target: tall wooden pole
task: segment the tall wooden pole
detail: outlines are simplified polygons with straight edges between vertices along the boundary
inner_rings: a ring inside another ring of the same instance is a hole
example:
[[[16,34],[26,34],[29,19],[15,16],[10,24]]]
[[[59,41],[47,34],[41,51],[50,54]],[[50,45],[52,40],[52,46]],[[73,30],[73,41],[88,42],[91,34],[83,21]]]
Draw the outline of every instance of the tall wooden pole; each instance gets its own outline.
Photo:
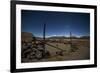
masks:
[[[45,56],[45,36],[46,24],[44,24],[43,27],[43,50],[44,48],[43,52],[43,56]]]
[[[70,43],[72,49],[72,33],[70,31]]]
[[[46,24],[44,24],[43,29],[43,40],[45,43],[45,34]]]

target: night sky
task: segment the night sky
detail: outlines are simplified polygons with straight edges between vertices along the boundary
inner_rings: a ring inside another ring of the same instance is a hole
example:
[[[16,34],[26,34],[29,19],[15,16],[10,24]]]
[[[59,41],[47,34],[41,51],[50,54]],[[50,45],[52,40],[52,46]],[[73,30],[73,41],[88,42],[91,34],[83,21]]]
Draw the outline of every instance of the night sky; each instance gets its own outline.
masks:
[[[22,10],[21,13],[21,28],[22,32],[29,32],[33,33],[34,36],[41,37],[43,36],[43,25],[46,24],[46,37],[53,36],[69,36],[69,33],[72,32],[72,35],[75,36],[89,36],[90,34],[90,14],[88,13],[79,13],[65,12],[61,12],[45,11],[37,11],[31,10],[33,11],[29,10]]]

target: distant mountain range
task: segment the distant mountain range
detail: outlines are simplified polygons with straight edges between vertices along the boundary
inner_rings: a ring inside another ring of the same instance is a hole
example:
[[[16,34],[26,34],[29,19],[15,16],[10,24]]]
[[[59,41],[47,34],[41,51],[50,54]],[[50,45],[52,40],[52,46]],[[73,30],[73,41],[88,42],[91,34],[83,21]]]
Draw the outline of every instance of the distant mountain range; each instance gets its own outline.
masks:
[[[64,36],[53,36],[49,37],[46,37],[46,39],[70,39],[68,38],[77,39],[89,39],[91,37],[89,36],[83,36],[79,37],[75,36],[68,37]],[[42,37],[38,37],[33,35],[32,33],[28,32],[22,32],[22,37],[25,38],[35,38],[40,40],[44,38]]]
[[[70,37],[60,36],[52,36],[50,37],[46,37],[46,39],[71,39],[69,38],[76,39],[89,39],[91,37],[87,36],[83,36],[79,37],[74,36]],[[34,37],[37,39],[42,39],[42,37]]]
[[[81,38],[86,39],[91,38],[88,36],[83,36],[79,37],[75,36],[70,37],[60,36],[53,36],[48,38],[49,39],[70,39],[68,38],[77,39],[83,39]]]

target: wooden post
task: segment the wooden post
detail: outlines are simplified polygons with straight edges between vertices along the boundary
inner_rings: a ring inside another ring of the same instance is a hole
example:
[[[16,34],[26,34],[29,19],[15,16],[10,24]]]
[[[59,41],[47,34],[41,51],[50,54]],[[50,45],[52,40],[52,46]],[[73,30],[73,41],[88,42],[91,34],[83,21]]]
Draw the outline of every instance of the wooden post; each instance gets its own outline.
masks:
[[[70,31],[70,40],[71,50],[72,48],[72,33]]]
[[[43,27],[43,50],[44,48],[43,52],[43,56],[45,56],[45,36],[46,24],[44,24]]]
[[[45,43],[45,34],[46,24],[44,24],[43,31],[43,40]]]

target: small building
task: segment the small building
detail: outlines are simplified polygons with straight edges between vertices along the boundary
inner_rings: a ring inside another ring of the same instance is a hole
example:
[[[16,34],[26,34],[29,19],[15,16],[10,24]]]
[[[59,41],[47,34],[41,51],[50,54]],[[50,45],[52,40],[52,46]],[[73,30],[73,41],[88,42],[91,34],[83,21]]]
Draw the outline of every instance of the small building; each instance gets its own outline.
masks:
[[[28,32],[21,32],[21,40],[27,42],[31,42],[33,39],[33,34]]]

